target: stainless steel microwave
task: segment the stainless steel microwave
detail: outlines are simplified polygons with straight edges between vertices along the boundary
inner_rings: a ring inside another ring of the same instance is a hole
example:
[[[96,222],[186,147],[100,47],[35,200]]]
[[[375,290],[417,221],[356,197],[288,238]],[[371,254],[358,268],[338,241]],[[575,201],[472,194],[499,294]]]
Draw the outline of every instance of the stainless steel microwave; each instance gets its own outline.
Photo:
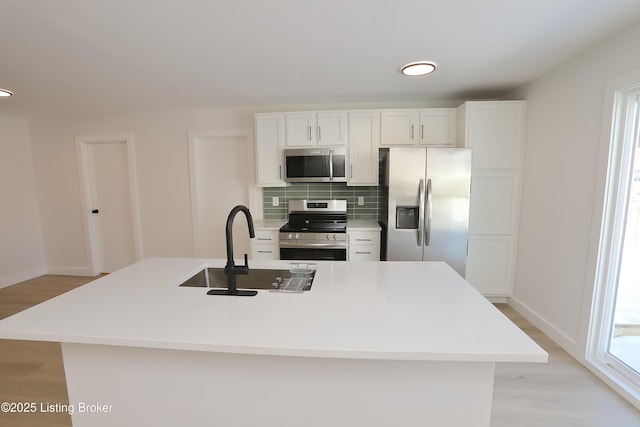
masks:
[[[346,148],[342,147],[335,148],[284,149],[285,180],[289,182],[346,182]]]

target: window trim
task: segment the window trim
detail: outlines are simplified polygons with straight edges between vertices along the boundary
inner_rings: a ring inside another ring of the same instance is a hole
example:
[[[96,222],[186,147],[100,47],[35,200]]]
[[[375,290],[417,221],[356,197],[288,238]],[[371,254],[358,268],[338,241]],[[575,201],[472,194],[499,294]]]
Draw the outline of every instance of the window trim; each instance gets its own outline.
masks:
[[[629,133],[628,123],[632,117],[635,125],[638,111],[638,97],[640,93],[640,71],[607,84],[598,178],[598,184],[603,186],[596,193],[594,213],[600,210],[601,216],[594,215],[592,227],[592,248],[590,256],[594,270],[588,277],[594,278],[592,299],[585,302],[587,320],[588,328],[586,332],[585,358],[587,366],[634,405],[640,409],[640,383],[631,370],[608,353],[608,348],[611,330],[607,325],[611,325],[613,313],[611,309],[616,293],[616,287],[608,284],[617,283],[622,251],[621,237],[624,233],[631,182],[620,178],[630,176],[634,158],[635,144],[629,144],[628,140],[635,136]]]

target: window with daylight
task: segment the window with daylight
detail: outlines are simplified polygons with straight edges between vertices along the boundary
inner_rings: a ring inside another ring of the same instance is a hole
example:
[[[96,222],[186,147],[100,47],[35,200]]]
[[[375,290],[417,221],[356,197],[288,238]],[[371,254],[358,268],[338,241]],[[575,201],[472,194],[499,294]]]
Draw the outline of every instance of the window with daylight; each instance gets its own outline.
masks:
[[[635,87],[616,92],[614,99],[614,111],[610,145],[601,237],[599,250],[594,305],[595,309],[592,318],[588,359],[602,372],[614,381],[632,398],[640,400],[640,162],[639,135],[640,113],[640,82]]]

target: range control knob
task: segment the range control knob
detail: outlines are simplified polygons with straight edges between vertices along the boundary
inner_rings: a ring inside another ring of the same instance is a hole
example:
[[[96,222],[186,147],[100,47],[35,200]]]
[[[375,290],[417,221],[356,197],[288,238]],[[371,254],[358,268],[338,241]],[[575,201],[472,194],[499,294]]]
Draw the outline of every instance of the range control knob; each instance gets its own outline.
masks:
[[[288,235],[288,240],[291,240],[293,236],[292,232],[291,234],[290,232]]]
[[[298,234],[300,233],[296,233],[295,238],[297,240],[298,240],[300,235]]]

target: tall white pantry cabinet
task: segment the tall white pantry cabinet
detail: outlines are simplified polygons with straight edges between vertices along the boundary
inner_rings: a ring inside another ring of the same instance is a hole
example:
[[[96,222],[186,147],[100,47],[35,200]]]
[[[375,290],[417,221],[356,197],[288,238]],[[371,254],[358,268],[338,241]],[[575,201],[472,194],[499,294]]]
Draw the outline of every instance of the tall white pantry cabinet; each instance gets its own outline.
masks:
[[[508,297],[512,292],[519,211],[524,141],[525,101],[479,101],[465,103],[458,107],[457,116],[457,147],[472,147],[472,162],[471,195],[466,279],[484,295],[488,297]]]

